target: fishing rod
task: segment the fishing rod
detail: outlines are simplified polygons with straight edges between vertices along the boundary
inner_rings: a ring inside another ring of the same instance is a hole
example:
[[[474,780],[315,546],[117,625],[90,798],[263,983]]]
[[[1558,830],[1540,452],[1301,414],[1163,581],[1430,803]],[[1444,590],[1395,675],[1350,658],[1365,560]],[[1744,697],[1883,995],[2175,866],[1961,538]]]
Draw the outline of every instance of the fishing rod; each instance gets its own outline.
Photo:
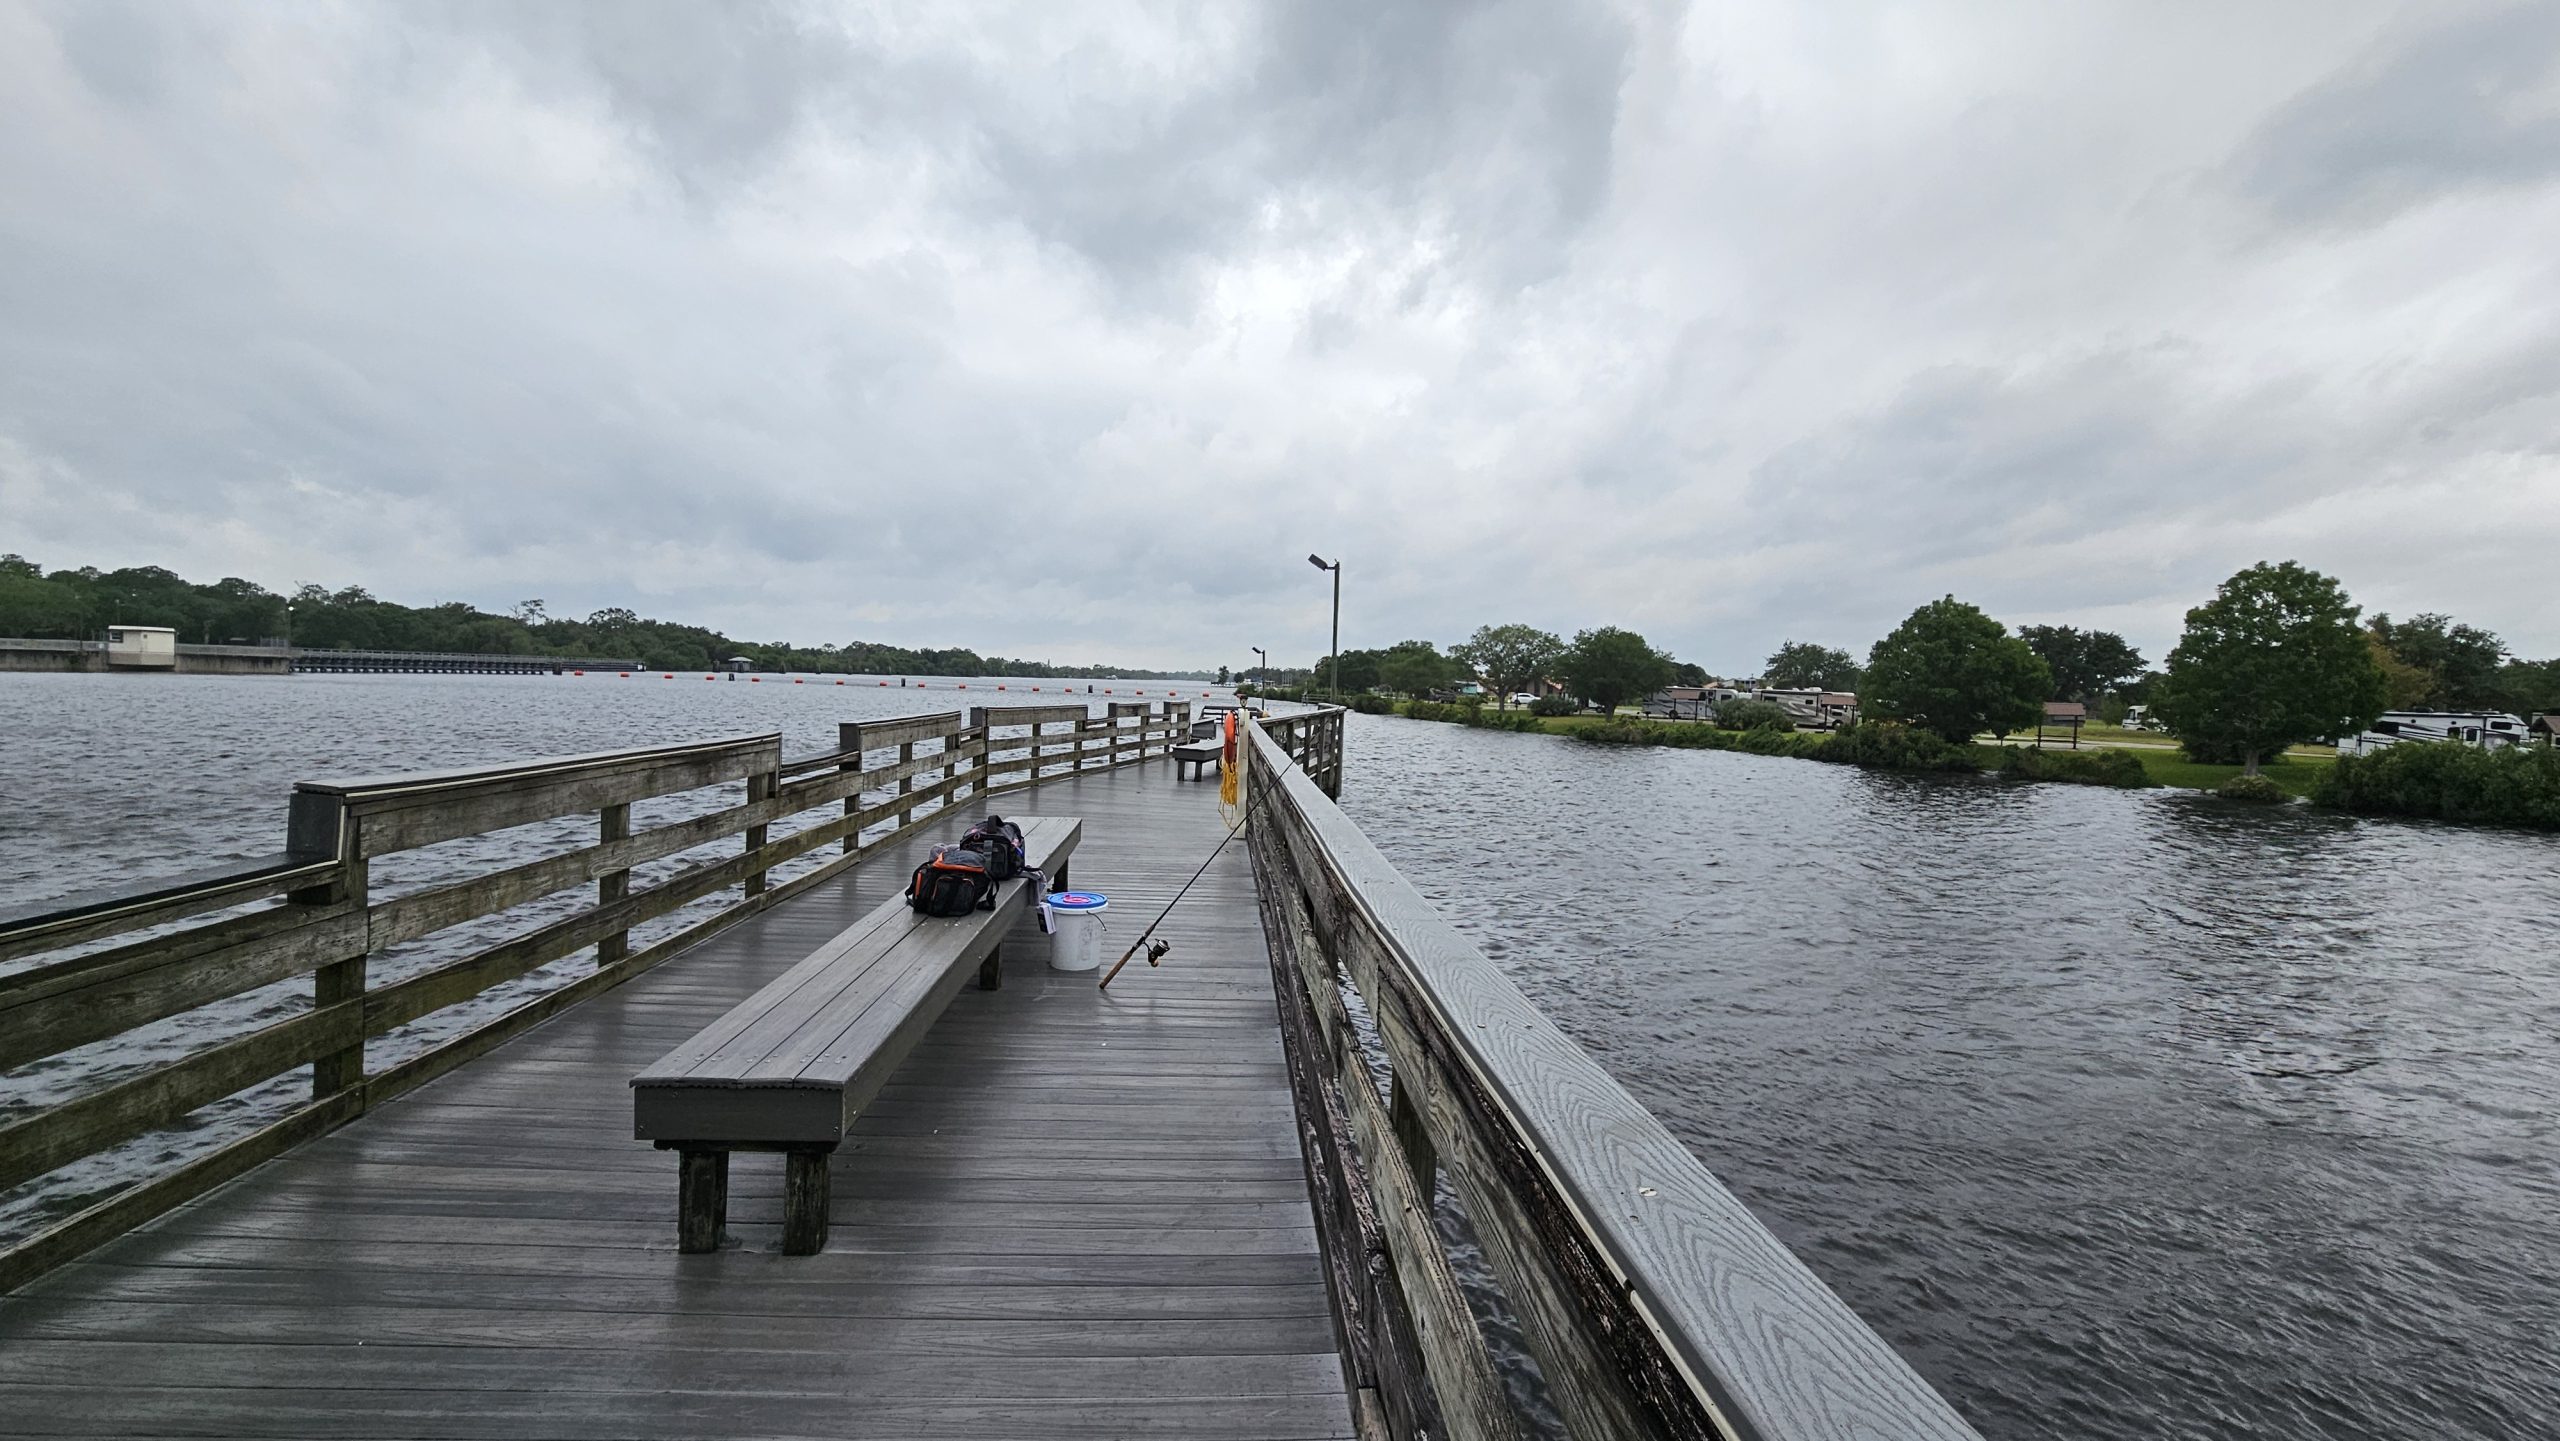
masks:
[[[1170,941],[1159,941],[1148,947],[1148,941],[1157,928],[1232,840],[1245,828],[1253,813],[1257,795],[1250,791],[1245,794],[1243,807],[1238,820],[1171,901],[1165,906],[1131,946],[1099,981],[1098,989],[1105,989],[1142,947],[1147,947],[1147,961],[1151,967],[1156,966],[1170,949]],[[1300,768],[1292,756],[1279,774],[1285,776],[1288,770]]]

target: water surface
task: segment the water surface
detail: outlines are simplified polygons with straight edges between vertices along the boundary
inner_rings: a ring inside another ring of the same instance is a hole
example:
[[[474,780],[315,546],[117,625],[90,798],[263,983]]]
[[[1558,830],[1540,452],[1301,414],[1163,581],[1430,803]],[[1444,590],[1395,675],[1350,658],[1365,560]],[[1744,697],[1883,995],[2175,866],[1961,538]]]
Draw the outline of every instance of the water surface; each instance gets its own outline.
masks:
[[[2560,1434],[2560,1132],[2560,838],[2233,807],[2200,796],[1911,778],[1724,753],[1629,750],[1353,716],[1344,803],[1402,870],[1991,1437],[2515,1438]],[[463,765],[770,730],[792,755],[831,747],[837,721],[1054,698],[1059,682],[974,681],[969,692],[649,677],[169,677],[1,675],[0,905],[277,849],[293,780]],[[308,1082],[292,1077],[200,1112],[191,1131],[141,1142],[0,1198],[0,1239],[289,1106]],[[26,1107],[308,1003],[303,981],[0,1077],[0,1110]],[[582,839],[584,820],[434,849],[376,876],[394,889]],[[485,1010],[580,971],[580,956],[481,1001]],[[376,964],[381,975],[439,958],[432,946]]]
[[[2560,838],[2234,806],[2199,795],[1929,779],[1725,753],[1613,748],[1355,715],[1349,730],[1344,805],[1426,895],[1651,1108],[1831,1285],[1992,1437],[2522,1437],[2560,1434],[2560,1141]]]

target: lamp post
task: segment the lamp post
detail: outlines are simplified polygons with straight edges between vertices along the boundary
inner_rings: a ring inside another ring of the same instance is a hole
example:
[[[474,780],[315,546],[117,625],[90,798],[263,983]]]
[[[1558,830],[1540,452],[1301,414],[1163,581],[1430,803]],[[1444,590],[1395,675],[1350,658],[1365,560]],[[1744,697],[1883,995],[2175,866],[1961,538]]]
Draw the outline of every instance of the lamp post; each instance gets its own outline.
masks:
[[[1261,694],[1267,685],[1267,653],[1262,647],[1248,647],[1256,654],[1258,663],[1256,668],[1255,677],[1257,694],[1257,713],[1267,714],[1267,696]]]
[[[1341,562],[1337,560],[1329,562],[1312,553],[1308,557],[1311,564],[1320,570],[1330,570],[1333,576],[1333,602],[1332,637],[1328,679],[1330,688],[1339,695],[1339,614]]]

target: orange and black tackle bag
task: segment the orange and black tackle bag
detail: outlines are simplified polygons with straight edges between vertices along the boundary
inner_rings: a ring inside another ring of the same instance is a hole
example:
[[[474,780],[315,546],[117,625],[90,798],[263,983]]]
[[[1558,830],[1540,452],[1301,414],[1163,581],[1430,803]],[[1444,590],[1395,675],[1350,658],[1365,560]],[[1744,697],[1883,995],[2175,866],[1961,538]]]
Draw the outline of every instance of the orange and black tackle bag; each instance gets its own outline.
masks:
[[[909,907],[934,917],[959,917],[978,909],[993,909],[995,883],[989,873],[985,853],[956,845],[934,847],[928,859],[914,871],[906,897]]]

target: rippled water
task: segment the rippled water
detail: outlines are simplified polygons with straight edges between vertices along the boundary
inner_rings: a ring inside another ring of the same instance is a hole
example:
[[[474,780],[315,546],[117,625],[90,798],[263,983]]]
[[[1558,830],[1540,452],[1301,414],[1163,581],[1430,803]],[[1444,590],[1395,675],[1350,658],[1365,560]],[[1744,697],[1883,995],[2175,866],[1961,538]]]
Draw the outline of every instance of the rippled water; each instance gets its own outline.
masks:
[[[1991,1437],[2533,1437],[2560,1431],[2560,838],[2234,807],[2197,795],[1911,778],[1734,754],[1606,748],[1410,721],[1352,717],[1344,804],[1405,874],[1679,1135],[1848,1301]]]

